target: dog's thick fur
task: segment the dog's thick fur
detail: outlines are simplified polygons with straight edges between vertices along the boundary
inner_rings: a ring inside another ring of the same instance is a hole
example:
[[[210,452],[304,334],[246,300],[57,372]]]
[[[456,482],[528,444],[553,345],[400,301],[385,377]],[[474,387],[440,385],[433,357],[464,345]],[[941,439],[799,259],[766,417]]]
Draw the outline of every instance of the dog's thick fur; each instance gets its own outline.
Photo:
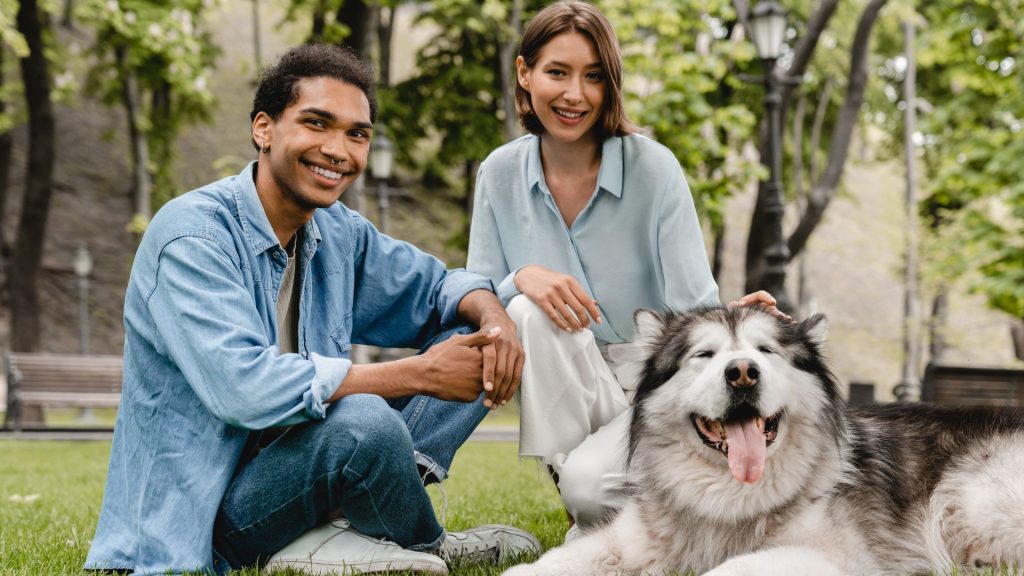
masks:
[[[713,308],[680,313],[637,312],[637,334],[648,355],[634,406],[630,443],[631,501],[611,522],[543,555],[535,564],[515,566],[506,575],[649,574],[675,571],[714,575],[891,575],[992,566],[1024,571],[1024,411],[1015,409],[947,408],[910,404],[847,409],[821,353],[827,323],[820,314],[796,325],[751,308]]]

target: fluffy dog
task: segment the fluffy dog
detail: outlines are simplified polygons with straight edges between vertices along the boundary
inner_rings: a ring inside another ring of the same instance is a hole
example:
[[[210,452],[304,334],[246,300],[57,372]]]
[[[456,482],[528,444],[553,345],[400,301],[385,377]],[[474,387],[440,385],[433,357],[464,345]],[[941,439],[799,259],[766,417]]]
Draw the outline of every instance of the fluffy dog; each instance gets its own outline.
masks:
[[[659,574],[668,570],[712,575],[892,575],[990,566],[1024,570],[1024,411],[1015,409],[943,408],[912,403],[847,409],[821,352],[828,322],[819,314],[795,325],[753,308],[701,309],[684,314],[638,311],[636,318],[638,340],[648,353],[632,416],[630,447],[631,502],[609,523],[542,556],[536,563],[512,567],[505,575]]]

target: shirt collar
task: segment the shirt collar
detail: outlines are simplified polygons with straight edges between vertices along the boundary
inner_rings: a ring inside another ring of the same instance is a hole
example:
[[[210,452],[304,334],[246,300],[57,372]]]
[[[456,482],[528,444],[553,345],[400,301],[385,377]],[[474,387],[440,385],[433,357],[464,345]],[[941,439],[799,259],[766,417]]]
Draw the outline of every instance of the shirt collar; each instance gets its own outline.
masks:
[[[598,188],[604,190],[618,198],[621,198],[623,185],[623,143],[621,137],[612,137],[605,140],[602,147],[602,156],[598,179]],[[527,170],[528,182],[532,190],[536,188],[548,193],[543,177],[543,167],[540,156],[540,137],[533,136],[535,142],[531,145],[527,159]]]
[[[244,168],[238,177],[238,185],[235,192],[240,223],[250,241],[254,254],[260,254],[279,245],[279,241],[266,214],[255,186],[254,176],[258,162],[254,161]],[[319,243],[322,239],[315,219],[311,218],[304,226],[304,235],[306,247],[312,242]]]

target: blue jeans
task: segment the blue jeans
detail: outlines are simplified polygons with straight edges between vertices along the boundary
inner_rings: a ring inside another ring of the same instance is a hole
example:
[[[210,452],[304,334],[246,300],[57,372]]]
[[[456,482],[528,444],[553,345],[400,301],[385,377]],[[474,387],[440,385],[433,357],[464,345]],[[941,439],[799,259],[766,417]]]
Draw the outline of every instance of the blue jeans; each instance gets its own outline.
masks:
[[[448,402],[424,395],[387,401],[376,395],[360,394],[342,398],[328,408],[325,419],[290,427],[266,446],[242,458],[220,506],[213,530],[217,570],[224,570],[223,562],[237,568],[264,564],[272,555],[306,531],[324,522],[329,516],[340,511],[356,530],[369,536],[386,539],[413,550],[432,550],[438,548],[444,535],[423,484],[424,479],[443,480],[457,451],[488,412],[480,397],[473,403]],[[464,326],[439,334],[424,350],[456,333],[469,333],[471,328]]]

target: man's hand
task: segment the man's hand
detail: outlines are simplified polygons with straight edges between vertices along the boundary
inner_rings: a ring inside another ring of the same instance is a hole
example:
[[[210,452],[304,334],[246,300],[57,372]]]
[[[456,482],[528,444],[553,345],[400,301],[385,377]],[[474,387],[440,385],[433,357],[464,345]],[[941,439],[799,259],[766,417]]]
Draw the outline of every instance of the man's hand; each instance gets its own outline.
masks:
[[[590,326],[590,318],[599,324],[602,322],[597,302],[590,297],[575,278],[569,275],[559,273],[538,265],[528,265],[519,270],[514,279],[516,288],[543,310],[552,322],[560,328],[567,331],[579,331]]]
[[[761,306],[772,315],[790,322],[794,322],[793,318],[783,312],[776,307],[777,301],[771,294],[763,290],[746,295],[737,300],[729,302],[728,307],[733,308],[739,306]]]
[[[493,410],[508,403],[518,388],[526,355],[519,341],[515,324],[504,313],[491,318],[483,320],[481,330],[490,333],[491,330],[498,330],[498,335],[494,343],[482,347],[483,359],[483,380],[486,394],[483,404]]]
[[[495,341],[501,336],[502,329],[494,327],[486,331],[482,330],[466,335],[455,335],[429,349],[418,358],[422,363],[423,391],[427,394],[442,400],[465,402],[474,402],[484,388],[484,381],[481,376],[484,372],[485,356],[483,349],[489,347],[493,349]]]

